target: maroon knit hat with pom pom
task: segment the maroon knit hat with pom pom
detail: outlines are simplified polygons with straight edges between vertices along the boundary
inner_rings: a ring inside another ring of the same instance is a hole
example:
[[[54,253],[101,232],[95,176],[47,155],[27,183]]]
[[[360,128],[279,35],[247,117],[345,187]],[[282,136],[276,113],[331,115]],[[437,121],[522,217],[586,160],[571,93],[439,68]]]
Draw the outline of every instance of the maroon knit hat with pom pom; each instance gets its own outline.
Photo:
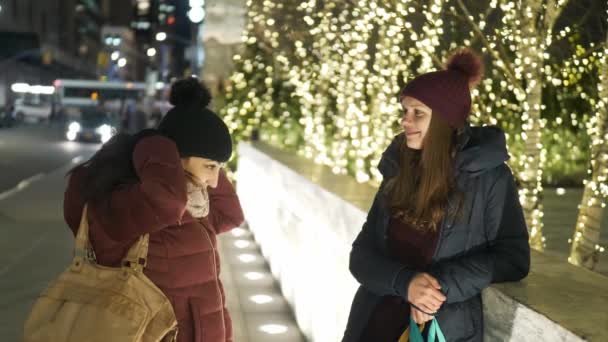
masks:
[[[470,113],[471,107],[471,100],[470,89],[476,86],[481,79],[483,71],[482,61],[478,55],[469,49],[463,48],[452,53],[444,70],[423,74],[410,81],[403,89],[400,94],[400,101],[406,96],[415,98],[429,107],[452,127],[457,128],[462,126]]]

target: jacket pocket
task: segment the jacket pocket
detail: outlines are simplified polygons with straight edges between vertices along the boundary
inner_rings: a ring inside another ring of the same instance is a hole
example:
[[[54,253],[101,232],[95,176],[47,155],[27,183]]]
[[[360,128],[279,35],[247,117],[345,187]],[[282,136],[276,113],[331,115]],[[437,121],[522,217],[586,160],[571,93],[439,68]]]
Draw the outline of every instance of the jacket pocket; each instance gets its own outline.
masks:
[[[469,246],[470,240],[471,229],[468,225],[458,222],[453,222],[443,227],[441,246],[439,258],[441,259],[445,259],[464,254]]]
[[[447,341],[454,342],[467,341],[471,341],[476,334],[476,329],[473,318],[472,311],[472,302],[470,301],[449,304],[440,310],[436,317],[442,331],[446,337]]]

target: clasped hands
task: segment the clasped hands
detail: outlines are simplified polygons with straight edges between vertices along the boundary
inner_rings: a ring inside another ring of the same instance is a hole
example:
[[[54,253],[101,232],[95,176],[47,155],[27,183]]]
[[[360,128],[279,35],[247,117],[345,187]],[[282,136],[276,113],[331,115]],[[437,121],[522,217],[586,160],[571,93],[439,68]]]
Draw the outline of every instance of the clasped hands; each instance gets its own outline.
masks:
[[[433,319],[433,316],[439,309],[447,299],[445,295],[440,291],[441,287],[437,279],[427,273],[417,273],[408,285],[408,301],[411,307],[411,318],[418,324],[422,324]]]

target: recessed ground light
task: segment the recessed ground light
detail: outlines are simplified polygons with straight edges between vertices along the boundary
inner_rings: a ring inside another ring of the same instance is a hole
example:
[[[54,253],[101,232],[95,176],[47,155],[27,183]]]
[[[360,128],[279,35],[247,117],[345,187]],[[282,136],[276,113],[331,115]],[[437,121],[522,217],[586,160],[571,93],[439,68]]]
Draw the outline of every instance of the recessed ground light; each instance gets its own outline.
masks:
[[[234,242],[234,245],[238,248],[243,249],[249,247],[251,244],[251,242],[247,240],[238,240]]]
[[[247,231],[245,229],[241,228],[236,228],[232,230],[232,234],[237,237],[239,237],[245,235]]]
[[[268,325],[263,325],[259,327],[259,330],[268,334],[274,335],[277,334],[281,334],[286,333],[288,329],[286,326],[277,324],[266,324]]]
[[[249,272],[245,274],[245,276],[247,279],[255,281],[255,280],[259,280],[265,277],[264,276],[262,273],[256,272]]]
[[[241,254],[237,257],[243,262],[246,263],[250,263],[256,260],[256,256],[251,254]]]
[[[260,294],[256,295],[254,295],[249,298],[249,299],[257,304],[265,304],[269,303],[273,301],[273,299],[271,296]]]

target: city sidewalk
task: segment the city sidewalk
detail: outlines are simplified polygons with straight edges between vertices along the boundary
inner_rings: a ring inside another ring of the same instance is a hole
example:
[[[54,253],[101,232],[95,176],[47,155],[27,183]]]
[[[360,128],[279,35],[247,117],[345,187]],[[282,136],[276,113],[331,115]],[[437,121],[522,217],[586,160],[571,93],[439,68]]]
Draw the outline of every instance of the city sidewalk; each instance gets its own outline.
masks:
[[[0,200],[0,227],[4,235],[0,242],[0,309],[0,335],[3,342],[20,342],[23,323],[36,297],[70,262],[73,245],[72,235],[63,220],[62,202],[66,181],[65,174],[73,165],[69,164],[23,185],[21,189]],[[233,319],[235,342],[296,342],[305,341],[296,324],[290,309],[284,299],[249,231],[242,228],[222,235],[219,240],[222,263],[222,280],[226,289],[227,303]]]
[[[222,271],[221,278],[227,294],[227,304],[233,320],[235,342],[301,342],[305,341],[295,322],[291,309],[281,294],[278,284],[273,278],[268,266],[253,239],[251,232],[243,228],[237,228],[229,233],[220,236],[220,255],[222,262]]]

